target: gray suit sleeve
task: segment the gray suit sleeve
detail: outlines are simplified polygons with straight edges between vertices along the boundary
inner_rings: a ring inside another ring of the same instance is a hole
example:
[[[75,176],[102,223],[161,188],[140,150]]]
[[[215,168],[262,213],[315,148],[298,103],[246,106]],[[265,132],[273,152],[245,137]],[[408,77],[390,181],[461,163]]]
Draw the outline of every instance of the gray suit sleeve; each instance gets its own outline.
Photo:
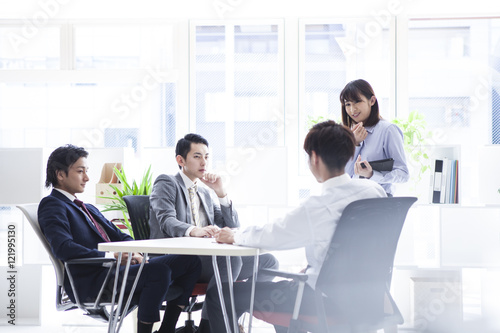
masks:
[[[240,225],[237,213],[233,208],[232,203],[228,206],[220,205],[214,205],[214,224],[221,228],[226,227],[232,228],[236,228],[240,227]]]
[[[151,212],[150,224],[151,228],[151,238],[174,237],[183,237],[186,231],[191,225],[187,221],[185,205],[183,202],[182,193],[178,188],[178,184],[172,177],[165,175],[160,175],[155,181],[150,198]]]

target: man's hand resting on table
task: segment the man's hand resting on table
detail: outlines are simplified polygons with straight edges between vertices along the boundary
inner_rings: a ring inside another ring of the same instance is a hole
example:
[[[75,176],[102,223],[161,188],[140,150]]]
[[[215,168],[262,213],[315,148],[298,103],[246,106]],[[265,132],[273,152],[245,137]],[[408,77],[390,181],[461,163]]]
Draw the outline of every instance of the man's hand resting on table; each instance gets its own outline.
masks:
[[[218,243],[222,243],[233,244],[234,242],[234,231],[231,229],[227,227],[223,227],[225,228],[219,230],[215,235],[215,239]]]
[[[216,233],[219,229],[219,227],[212,225],[210,225],[202,228],[196,227],[191,230],[189,234],[192,237],[214,237]]]

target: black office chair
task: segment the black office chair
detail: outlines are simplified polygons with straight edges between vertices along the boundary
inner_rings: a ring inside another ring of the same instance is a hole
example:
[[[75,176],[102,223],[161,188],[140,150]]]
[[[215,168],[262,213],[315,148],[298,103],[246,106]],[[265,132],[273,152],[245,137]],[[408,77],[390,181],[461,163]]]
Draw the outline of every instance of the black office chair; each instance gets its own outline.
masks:
[[[389,291],[389,287],[397,244],[408,210],[417,199],[413,197],[392,197],[360,200],[347,205],[338,223],[325,260],[322,266],[316,286],[315,296],[318,313],[315,317],[302,315],[295,317],[288,313],[254,312],[255,317],[276,325],[288,327],[287,332],[369,332],[383,329],[387,332],[397,332],[397,325],[403,323],[403,318]],[[290,274],[267,270],[269,274],[295,279],[304,285],[308,277],[303,274]],[[301,301],[300,296],[297,300],[299,307]]]
[[[150,231],[149,223],[150,211],[149,195],[130,195],[128,196],[123,196],[123,200],[125,201],[133,231],[135,240],[149,239]],[[190,304],[183,309],[183,312],[187,313],[187,318],[185,322],[185,326],[176,329],[176,333],[195,333],[198,327],[197,327],[192,319],[192,312],[200,310],[203,306],[203,302],[198,302],[198,296],[206,295],[207,283],[197,283],[195,286],[190,299]]]
[[[116,262],[115,258],[89,258],[68,260],[64,263],[53,255],[50,245],[41,230],[38,221],[37,213],[38,209],[38,203],[32,204],[25,204],[17,206],[24,214],[44,247],[47,252],[55,270],[56,278],[56,309],[59,311],[66,311],[78,308],[84,311],[85,315],[104,322],[108,322],[110,316],[108,309],[111,305],[111,299],[105,291],[105,287],[112,275],[111,274],[114,269]],[[72,280],[70,267],[73,265],[86,265],[88,264],[101,264],[108,268],[108,273],[104,282],[96,299],[91,302],[81,302]],[[75,298],[74,302],[69,298],[64,288],[64,274],[68,274],[73,294]],[[135,299],[133,297],[132,304],[124,315],[127,315],[137,307]]]

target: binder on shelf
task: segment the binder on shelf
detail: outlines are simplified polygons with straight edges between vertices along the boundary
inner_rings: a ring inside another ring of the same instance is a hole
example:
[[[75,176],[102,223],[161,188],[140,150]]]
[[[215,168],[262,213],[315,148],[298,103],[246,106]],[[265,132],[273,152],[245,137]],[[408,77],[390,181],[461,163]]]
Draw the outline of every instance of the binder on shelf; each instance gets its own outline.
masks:
[[[448,203],[450,191],[449,192],[448,188],[450,185],[450,176],[449,176],[451,171],[450,169],[451,165],[450,160],[446,158],[443,159],[442,170],[441,188],[440,199],[439,203]]]
[[[432,199],[432,203],[440,203],[441,201],[442,176],[443,164],[443,160],[435,160],[434,178],[433,191]]]
[[[453,160],[444,158],[442,159],[436,159],[434,165],[434,172],[431,184],[432,203],[450,204],[454,204],[458,203],[458,160]]]
[[[456,160],[454,164],[454,173],[453,177],[454,179],[453,185],[454,183],[453,190],[453,195],[454,199],[453,203],[459,203],[458,188],[458,168],[459,170],[458,160]]]

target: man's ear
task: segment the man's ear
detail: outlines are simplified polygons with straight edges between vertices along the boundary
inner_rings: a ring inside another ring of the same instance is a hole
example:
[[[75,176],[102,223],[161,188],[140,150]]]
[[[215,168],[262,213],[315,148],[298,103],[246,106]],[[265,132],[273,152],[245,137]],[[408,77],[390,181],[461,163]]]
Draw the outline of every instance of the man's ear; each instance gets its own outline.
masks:
[[[315,151],[311,151],[311,153],[310,160],[312,165],[317,165],[318,163],[319,156],[317,155]]]
[[[65,174],[63,170],[57,170],[56,173],[56,177],[58,181],[60,181],[64,179],[64,174]]]
[[[185,162],[184,158],[180,155],[177,155],[176,158],[176,160],[179,166],[183,167],[185,163]]]

